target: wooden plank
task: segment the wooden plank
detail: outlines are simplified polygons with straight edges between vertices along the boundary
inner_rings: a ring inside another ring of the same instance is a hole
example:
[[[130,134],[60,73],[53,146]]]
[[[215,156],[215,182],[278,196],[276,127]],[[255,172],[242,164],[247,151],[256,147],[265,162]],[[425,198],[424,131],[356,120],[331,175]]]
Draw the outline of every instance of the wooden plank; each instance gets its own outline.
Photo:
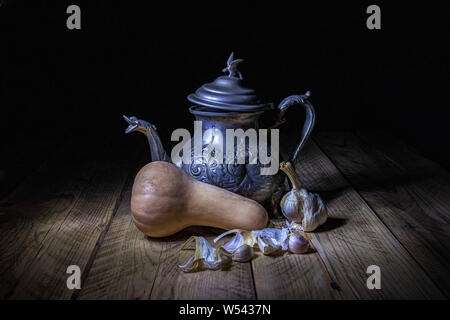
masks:
[[[4,299],[12,294],[13,289],[23,273],[34,259],[36,252],[42,245],[49,232],[52,228],[58,228],[57,222],[61,220],[72,207],[94,172],[96,164],[89,157],[89,151],[94,151],[94,148],[87,148],[86,153],[79,152],[85,143],[79,140],[75,140],[65,144],[57,152],[49,154],[49,159],[39,170],[30,176],[11,194],[0,203],[0,227],[2,238],[0,245],[0,298]],[[98,144],[98,150],[103,151],[103,144]],[[94,147],[95,141],[91,141]]]
[[[130,203],[132,179],[128,184],[122,201],[100,248],[87,278],[80,292],[79,299],[223,299],[255,299],[250,263],[234,264],[226,271],[204,271],[186,274],[176,266],[187,261],[193,253],[192,249],[180,251],[181,245],[192,235],[202,235],[212,240],[216,233],[207,228],[195,227],[189,228],[173,236],[160,239],[152,239],[144,235],[135,227],[130,210]]]
[[[78,299],[147,299],[154,281],[159,263],[161,251],[161,244],[157,241],[151,241],[135,227],[130,210],[131,187],[137,172],[144,163],[138,161],[139,165],[133,170],[125,187],[123,197],[109,229],[97,253],[92,266],[79,294]]]
[[[116,142],[113,147],[107,150],[95,163],[96,167],[93,178],[69,208],[61,210],[56,223],[48,231],[44,241],[39,247],[31,248],[30,256],[35,257],[28,266],[26,271],[22,275],[9,298],[14,299],[69,299],[74,292],[66,287],[67,276],[66,270],[69,265],[78,265],[83,273],[88,265],[90,257],[97,243],[109,226],[110,220],[116,209],[122,189],[130,171],[130,165],[136,158],[136,151],[123,148],[121,144]]]
[[[328,271],[318,253],[313,250],[309,253],[300,255],[287,253],[281,255],[269,256],[265,256],[258,252],[252,263],[255,285],[258,299],[266,300],[289,299],[341,299],[343,298],[334,278]],[[283,226],[285,219],[272,220],[274,225]],[[309,238],[308,234],[305,235]]]
[[[344,298],[333,274],[329,272],[318,253],[313,250],[310,253],[301,255],[289,254],[289,253],[279,256],[265,256],[258,252],[256,258],[252,261],[252,265],[255,285],[258,299],[340,299]],[[295,144],[296,135],[288,136],[284,134],[280,140],[282,156],[285,159],[289,158],[292,148]],[[284,223],[284,219],[272,219],[274,225],[282,226]],[[310,237],[306,234],[309,240]]]
[[[211,240],[212,236],[211,232],[205,228],[189,228],[173,236],[160,239],[151,239],[140,232],[133,223],[129,206],[131,190],[130,184],[122,202],[107,234],[100,248],[88,277],[80,293],[79,299],[223,299],[249,299],[254,298],[254,291],[249,263],[233,265],[231,269],[226,271],[205,271],[188,274],[183,273],[177,266],[194,254],[192,250],[180,251],[181,244],[192,235],[202,235]]]
[[[194,250],[179,250],[184,241],[192,235],[202,235],[212,243],[212,239],[218,234],[212,234],[210,229],[198,227],[187,229],[167,241],[162,242],[163,246],[160,265],[158,269],[158,273],[150,297],[152,299],[256,299],[250,263],[232,263],[228,269],[215,271],[207,270],[194,273],[184,273],[177,266],[186,262],[193,254]],[[218,245],[222,243],[228,239],[223,239]]]
[[[351,134],[321,134],[317,138],[323,149],[332,159],[384,222],[432,278],[434,282],[448,297],[450,293],[450,279],[449,275],[450,265],[450,174],[439,166],[417,154],[397,139],[383,132],[376,133],[360,133],[356,136]]]
[[[349,184],[330,160],[323,153],[312,140],[303,151],[298,160],[297,169],[301,180],[308,189],[320,193],[326,202],[330,218],[326,225],[314,233],[310,233],[312,243],[320,255],[328,271],[341,291],[341,295],[346,298],[371,299],[420,299],[443,298],[440,291],[390,231],[380,220],[367,204]],[[377,265],[381,268],[382,290],[369,290],[366,285],[367,277],[366,270],[369,265]]]

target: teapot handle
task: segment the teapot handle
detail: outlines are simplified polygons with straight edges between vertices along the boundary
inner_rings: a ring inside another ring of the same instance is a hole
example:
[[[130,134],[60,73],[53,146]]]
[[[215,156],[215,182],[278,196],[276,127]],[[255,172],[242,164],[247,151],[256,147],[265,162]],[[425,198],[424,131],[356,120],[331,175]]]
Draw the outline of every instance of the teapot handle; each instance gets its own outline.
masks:
[[[315,110],[312,104],[308,100],[310,96],[310,90],[303,95],[292,95],[284,99],[278,106],[279,113],[278,114],[278,118],[276,122],[272,127],[273,128],[277,127],[286,121],[285,114],[288,108],[295,104],[299,104],[303,106],[306,113],[306,117],[305,121],[303,125],[301,138],[294,152],[290,158],[289,161],[293,162],[296,158],[298,154],[303,147],[310,135],[314,127],[315,123]]]

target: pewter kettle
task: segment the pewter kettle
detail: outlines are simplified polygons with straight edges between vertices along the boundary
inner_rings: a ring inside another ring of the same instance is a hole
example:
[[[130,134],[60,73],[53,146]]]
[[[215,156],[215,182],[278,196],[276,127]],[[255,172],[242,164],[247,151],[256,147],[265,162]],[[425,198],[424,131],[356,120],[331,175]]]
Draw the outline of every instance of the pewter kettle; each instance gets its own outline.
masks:
[[[274,123],[268,128],[276,128],[286,120],[285,115],[288,108],[294,105],[299,105],[303,107],[306,113],[306,118],[302,128],[301,137],[299,142],[289,160],[294,161],[310,135],[315,123],[315,109],[309,101],[310,91],[302,95],[292,95],[284,99],[277,107],[272,103],[267,103],[261,100],[252,89],[246,87],[241,74],[237,69],[237,65],[244,60],[240,59],[233,60],[233,52],[227,62],[227,67],[222,70],[229,75],[219,77],[212,82],[205,84],[186,98],[193,104],[189,110],[202,125],[202,131],[205,132],[209,129],[219,130],[225,138],[227,129],[241,129],[245,131],[250,128],[261,129],[260,116],[267,111],[275,111],[276,117]],[[192,146],[189,163],[173,162],[178,166],[182,168],[197,180],[220,187],[260,202],[272,212],[277,211],[277,205],[284,192],[284,176],[278,169],[276,174],[265,175],[261,174],[261,168],[265,166],[258,161],[251,164],[249,160],[244,163],[235,161],[238,155],[234,154],[234,161],[221,163],[211,162],[209,158],[194,159],[194,142]],[[163,146],[154,126],[146,121],[131,117],[123,116],[129,125],[125,133],[136,131],[144,133],[147,137],[149,142],[152,161],[171,161]],[[225,143],[202,134],[202,150],[216,148],[218,143]],[[251,155],[247,145],[243,150],[246,161]],[[268,148],[270,153],[271,147],[269,143]]]

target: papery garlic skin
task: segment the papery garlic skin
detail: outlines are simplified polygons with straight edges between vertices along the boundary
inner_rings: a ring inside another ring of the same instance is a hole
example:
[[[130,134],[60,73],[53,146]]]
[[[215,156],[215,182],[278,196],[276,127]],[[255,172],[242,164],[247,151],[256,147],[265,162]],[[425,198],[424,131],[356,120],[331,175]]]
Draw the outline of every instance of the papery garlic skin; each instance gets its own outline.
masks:
[[[253,247],[250,246],[246,244],[244,244],[236,249],[233,253],[232,255],[232,259],[233,261],[242,262],[246,262],[252,259],[254,254],[254,252]]]
[[[287,250],[288,246],[289,229],[287,228],[278,229],[274,228],[264,228],[266,229],[252,231],[257,240],[259,248],[263,254],[268,255],[266,254],[271,254],[280,250],[285,251]]]
[[[213,241],[215,243],[222,238],[227,235],[234,233],[236,234],[232,239],[222,246],[223,249],[230,253],[234,252],[243,245],[248,245],[252,247],[258,242],[254,234],[250,231],[242,230],[238,229],[234,229],[225,232],[216,237]]]
[[[254,255],[254,251],[253,247],[257,244],[261,252],[266,255],[282,251],[289,251],[296,254],[301,254],[306,253],[309,249],[309,243],[302,235],[300,229],[300,224],[286,221],[286,227],[280,228],[267,228],[260,230],[249,231],[237,229],[227,231],[215,238],[213,242],[216,242],[225,236],[234,233],[236,235],[229,241],[218,248],[213,247],[204,237],[198,236],[192,236],[184,243],[181,249],[186,249],[187,245],[195,240],[196,247],[194,255],[183,265],[178,266],[185,272],[193,272],[205,269],[216,270],[223,267],[232,261],[243,262],[250,261]],[[314,223],[322,219],[320,216],[315,216],[310,220]]]
[[[207,269],[216,270],[228,264],[232,260],[229,254],[222,248],[217,248],[212,247],[209,243],[204,237],[198,236],[192,236],[184,243],[181,249],[185,249],[188,244],[194,240],[196,243],[196,247],[194,255],[183,265],[179,265],[179,268],[186,272],[193,272],[198,271],[203,269]]]
[[[302,227],[303,231],[307,232],[311,232],[318,228],[318,227],[326,222],[328,217],[326,208],[321,198],[316,194],[312,193],[308,193],[308,196],[304,200],[304,207],[303,212],[304,216],[302,222]]]
[[[266,255],[279,251],[285,251],[288,249],[289,229],[285,228],[278,229],[276,228],[267,228],[260,230],[248,231],[236,229],[225,232],[214,239],[214,243],[223,237],[232,233],[236,233],[236,235],[229,241],[222,246],[223,249],[230,253],[234,253],[240,246],[247,245],[252,247],[257,243],[261,252]]]

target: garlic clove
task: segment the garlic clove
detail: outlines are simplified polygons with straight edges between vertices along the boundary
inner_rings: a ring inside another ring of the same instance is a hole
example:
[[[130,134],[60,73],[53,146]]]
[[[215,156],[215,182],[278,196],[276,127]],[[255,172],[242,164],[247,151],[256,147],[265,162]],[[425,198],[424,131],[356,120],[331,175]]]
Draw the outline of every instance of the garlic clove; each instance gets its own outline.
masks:
[[[285,194],[280,203],[281,210],[284,216],[290,221],[301,223],[303,218],[303,214],[302,197],[298,190],[292,190]]]
[[[250,231],[243,230],[239,229],[234,229],[225,232],[218,236],[213,240],[214,242],[215,243],[222,238],[227,235],[234,233],[236,234],[233,238],[222,246],[223,249],[230,253],[232,253],[237,250],[237,249],[243,245],[248,245],[252,247],[256,244],[256,239],[252,232]]]
[[[233,261],[242,262],[246,262],[252,259],[254,254],[254,252],[253,247],[250,246],[246,244],[244,244],[235,250],[232,255],[232,259]]]
[[[309,249],[309,242],[299,233],[295,232],[290,234],[289,239],[289,251],[296,254],[301,254],[306,253]]]

